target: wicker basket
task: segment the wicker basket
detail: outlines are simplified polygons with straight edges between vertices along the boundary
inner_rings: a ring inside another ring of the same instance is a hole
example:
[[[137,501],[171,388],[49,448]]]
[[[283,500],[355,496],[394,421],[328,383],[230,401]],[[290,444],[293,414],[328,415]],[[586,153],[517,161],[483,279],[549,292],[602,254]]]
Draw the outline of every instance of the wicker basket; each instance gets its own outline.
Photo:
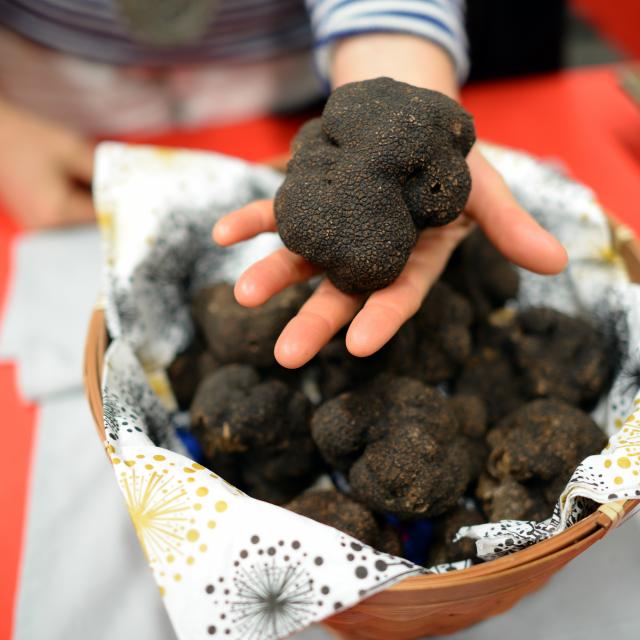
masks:
[[[446,574],[411,577],[324,621],[338,637],[352,639],[405,640],[454,632],[509,609],[524,596],[542,586],[556,571],[593,544],[619,523],[640,504],[640,500],[610,502],[562,533],[525,549],[496,560]],[[99,438],[104,442],[104,430],[102,417],[101,378],[104,354],[108,342],[103,311],[98,309],[92,314],[86,343],[84,370],[85,388]],[[640,244],[626,228],[611,222],[614,243],[624,260],[631,279],[640,283]]]

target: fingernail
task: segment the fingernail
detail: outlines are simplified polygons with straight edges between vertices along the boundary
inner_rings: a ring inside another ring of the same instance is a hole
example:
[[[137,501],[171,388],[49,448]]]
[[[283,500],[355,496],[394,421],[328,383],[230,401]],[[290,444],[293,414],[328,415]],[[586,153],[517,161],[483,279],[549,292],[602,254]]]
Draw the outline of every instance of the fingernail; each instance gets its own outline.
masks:
[[[552,251],[556,251],[560,248],[564,249],[563,245],[560,242],[551,232],[546,229],[542,228],[544,232],[544,235],[541,234],[540,238],[544,238],[544,240]]]
[[[285,368],[294,369],[299,367],[306,363],[310,358],[307,353],[305,346],[297,341],[293,341],[285,339],[278,339],[274,349],[274,354],[279,364]]]
[[[220,243],[224,241],[224,237],[228,232],[226,225],[222,222],[218,222],[214,225],[212,233],[214,241]]]
[[[366,322],[360,321],[356,327],[351,327],[348,332],[346,338],[346,343],[348,351],[353,355],[359,357],[365,357],[370,355],[374,352],[371,348],[371,328],[367,326]]]
[[[241,304],[252,301],[250,300],[256,296],[256,288],[254,283],[250,280],[241,278],[236,283],[234,290],[234,294],[237,301]]]
[[[536,256],[534,269],[536,272],[550,275],[559,273],[565,268],[568,261],[568,255],[565,248],[559,240],[549,231],[539,226],[533,226],[527,222],[521,223],[523,246],[527,246],[531,254]],[[526,265],[523,266],[530,268]]]

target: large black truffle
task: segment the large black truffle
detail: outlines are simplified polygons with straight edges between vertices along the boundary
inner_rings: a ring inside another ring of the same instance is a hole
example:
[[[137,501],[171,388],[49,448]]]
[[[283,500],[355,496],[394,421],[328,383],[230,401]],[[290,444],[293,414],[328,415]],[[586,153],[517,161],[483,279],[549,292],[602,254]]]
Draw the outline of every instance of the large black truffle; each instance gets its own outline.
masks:
[[[438,515],[454,505],[463,493],[472,476],[473,468],[465,438],[460,434],[457,420],[446,399],[440,392],[413,379],[383,375],[354,392],[347,392],[321,405],[312,418],[312,435],[322,455],[329,464],[346,472],[354,497],[375,511],[388,513],[407,519]]]
[[[241,452],[254,448],[267,446],[292,437],[298,432],[308,431],[308,421],[310,413],[310,404],[301,392],[291,390],[283,381],[272,379],[262,380],[255,369],[247,365],[226,365],[208,376],[200,383],[191,407],[191,424],[196,434],[200,435],[203,448],[207,454]]]
[[[461,213],[470,191],[471,181],[465,158],[474,143],[475,135],[472,119],[458,104],[443,94],[384,78],[343,85],[330,96],[322,116],[305,124],[293,143],[293,157],[288,166],[286,179],[276,195],[275,211],[279,234],[287,247],[325,270],[333,283],[344,292],[366,292],[386,287],[401,273],[421,229],[447,224]]]

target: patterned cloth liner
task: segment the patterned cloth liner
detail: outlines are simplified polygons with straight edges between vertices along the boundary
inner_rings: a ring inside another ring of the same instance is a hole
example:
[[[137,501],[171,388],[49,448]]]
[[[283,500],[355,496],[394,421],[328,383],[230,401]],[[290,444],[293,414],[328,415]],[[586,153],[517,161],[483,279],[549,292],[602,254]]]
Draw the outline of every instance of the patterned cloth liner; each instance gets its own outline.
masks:
[[[335,530],[278,507],[252,499],[186,456],[171,421],[175,406],[164,370],[176,353],[187,347],[194,333],[187,303],[192,292],[211,281],[234,280],[247,265],[279,245],[276,235],[266,235],[232,249],[220,249],[211,242],[210,231],[216,218],[254,199],[272,196],[282,177],[271,170],[214,154],[105,143],[98,147],[94,196],[105,245],[106,318],[112,340],[105,357],[103,391],[106,446],[137,532],[178,636],[183,640],[217,637],[267,640],[284,637],[410,575],[428,571],[410,562],[379,552]],[[562,275],[544,278],[523,271],[517,307],[541,304],[592,318],[607,337],[615,337],[619,357],[612,389],[593,414],[611,438],[603,454],[588,457],[575,471],[551,517],[542,523],[506,521],[462,529],[461,534],[477,540],[478,555],[487,560],[532,544],[559,532],[583,516],[586,498],[601,503],[640,495],[640,287],[630,284],[612,243],[606,218],[589,190],[563,177],[560,172],[521,153],[485,145],[484,151],[508,182],[519,201],[564,243],[572,261]],[[441,572],[469,566],[470,561],[432,568],[429,572]]]

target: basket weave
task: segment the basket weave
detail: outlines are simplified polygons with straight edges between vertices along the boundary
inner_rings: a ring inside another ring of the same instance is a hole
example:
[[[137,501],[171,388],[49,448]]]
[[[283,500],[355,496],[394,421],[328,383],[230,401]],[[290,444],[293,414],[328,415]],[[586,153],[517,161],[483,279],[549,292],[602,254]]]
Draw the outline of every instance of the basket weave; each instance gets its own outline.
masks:
[[[325,624],[341,639],[406,640],[454,632],[509,609],[524,596],[543,586],[554,573],[597,541],[618,524],[640,504],[640,500],[619,500],[601,506],[597,511],[558,535],[502,558],[451,573],[411,577],[325,620]],[[104,441],[101,388],[102,365],[108,341],[103,311],[97,308],[91,317],[85,349],[84,375],[85,389],[100,440]],[[611,221],[613,243],[624,261],[631,279],[640,283],[640,244],[628,229]]]

